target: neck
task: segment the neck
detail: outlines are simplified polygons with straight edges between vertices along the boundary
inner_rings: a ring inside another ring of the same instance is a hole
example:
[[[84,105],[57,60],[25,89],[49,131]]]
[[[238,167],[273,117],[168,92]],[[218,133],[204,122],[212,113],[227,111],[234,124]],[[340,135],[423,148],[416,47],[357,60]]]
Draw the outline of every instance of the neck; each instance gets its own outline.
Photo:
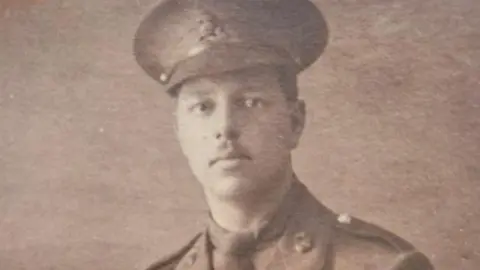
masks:
[[[206,198],[213,220],[221,227],[231,232],[237,232],[256,231],[264,226],[273,216],[289,190],[294,177],[291,165],[280,173],[268,180],[278,183],[273,189],[259,191],[260,194],[251,194],[238,196],[242,198],[221,198],[210,193],[206,192]]]

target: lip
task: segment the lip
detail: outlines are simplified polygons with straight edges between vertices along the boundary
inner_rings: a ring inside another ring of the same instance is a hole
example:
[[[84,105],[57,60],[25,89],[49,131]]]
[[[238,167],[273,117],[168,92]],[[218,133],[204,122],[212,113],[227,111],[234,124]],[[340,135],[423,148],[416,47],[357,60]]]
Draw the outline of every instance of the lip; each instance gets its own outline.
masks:
[[[210,162],[210,166],[211,166],[221,161],[236,161],[245,160],[249,160],[251,159],[247,156],[241,153],[234,152],[230,152],[223,155],[221,155],[217,157]]]

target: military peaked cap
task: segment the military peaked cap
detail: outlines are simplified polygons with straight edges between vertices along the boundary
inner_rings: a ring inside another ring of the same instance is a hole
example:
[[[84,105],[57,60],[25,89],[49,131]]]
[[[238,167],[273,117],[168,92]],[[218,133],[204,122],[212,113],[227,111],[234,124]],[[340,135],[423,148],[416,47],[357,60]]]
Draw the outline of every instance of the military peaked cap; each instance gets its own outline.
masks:
[[[203,76],[236,70],[258,65],[275,65],[289,67],[298,73],[313,63],[321,54],[326,46],[328,34],[326,23],[320,11],[308,0],[166,0],[159,3],[142,21],[136,33],[134,41],[134,52],[137,62],[149,76],[170,88],[190,77]]]

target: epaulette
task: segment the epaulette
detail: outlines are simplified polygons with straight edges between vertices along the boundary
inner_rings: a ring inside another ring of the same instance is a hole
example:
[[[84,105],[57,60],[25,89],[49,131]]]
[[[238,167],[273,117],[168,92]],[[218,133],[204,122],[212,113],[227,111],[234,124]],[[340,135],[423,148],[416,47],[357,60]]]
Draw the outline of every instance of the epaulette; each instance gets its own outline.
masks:
[[[401,255],[396,262],[389,270],[434,270],[434,267],[430,261],[423,253],[417,251],[413,251]]]
[[[174,268],[178,263],[188,252],[191,249],[202,234],[203,233],[199,233],[193,237],[188,243],[179,250],[171,254],[166,256],[158,261],[149,266],[146,270],[168,270],[172,269],[173,270]]]
[[[422,253],[416,250],[414,246],[409,242],[393,233],[379,226],[359,219],[346,214],[342,214],[337,216],[336,228],[349,235],[358,238],[383,244],[392,249],[398,254],[394,262],[390,267],[384,269],[393,270],[434,270],[434,267],[426,256]]]
[[[404,239],[387,230],[384,229],[374,224],[369,223],[351,216],[347,214],[340,214],[337,219],[336,226],[339,229],[351,235],[368,240],[380,242],[389,246],[396,251],[401,253],[413,251],[415,250],[414,246],[410,243]]]

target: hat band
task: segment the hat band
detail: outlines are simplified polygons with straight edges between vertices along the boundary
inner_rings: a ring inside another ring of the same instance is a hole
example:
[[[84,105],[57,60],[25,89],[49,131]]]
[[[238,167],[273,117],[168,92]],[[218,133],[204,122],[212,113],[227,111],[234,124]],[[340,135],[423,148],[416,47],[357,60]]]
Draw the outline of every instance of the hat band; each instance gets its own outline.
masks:
[[[271,46],[242,44],[216,44],[204,50],[200,53],[177,63],[168,75],[168,79],[163,82],[169,88],[174,87],[185,80],[194,77],[210,76],[227,72],[263,65],[286,66],[291,68],[296,74],[301,70],[289,54],[282,50]]]

